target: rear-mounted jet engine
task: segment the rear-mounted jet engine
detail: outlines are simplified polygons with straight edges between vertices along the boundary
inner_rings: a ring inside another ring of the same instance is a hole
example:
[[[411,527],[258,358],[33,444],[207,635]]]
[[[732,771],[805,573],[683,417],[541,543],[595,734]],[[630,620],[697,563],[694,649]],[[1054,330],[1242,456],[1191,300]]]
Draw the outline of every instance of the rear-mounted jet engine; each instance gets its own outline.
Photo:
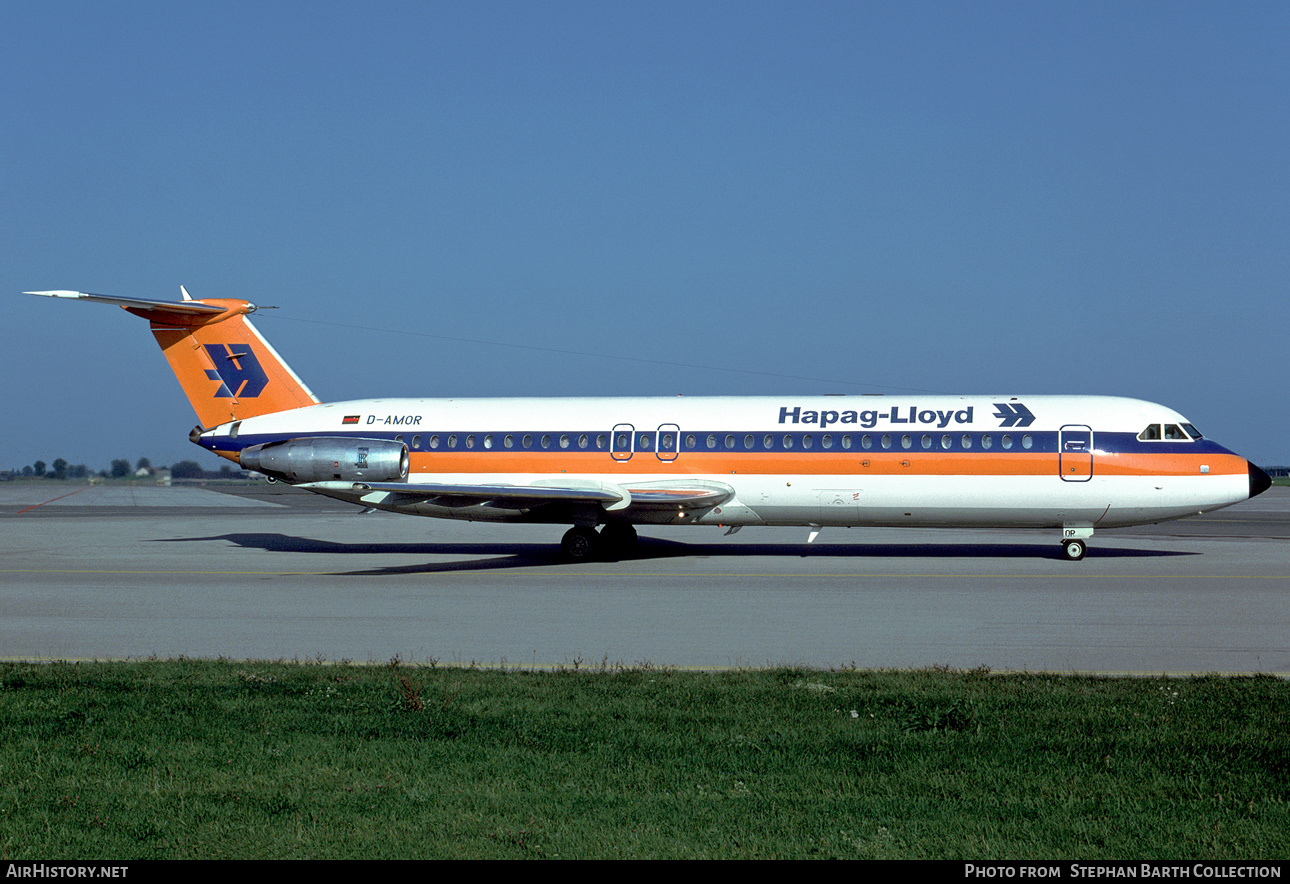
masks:
[[[294,483],[337,480],[386,482],[407,480],[409,465],[409,452],[406,444],[387,440],[358,439],[341,437],[309,437],[250,446],[240,452],[240,464],[245,469],[261,472],[272,477]]]

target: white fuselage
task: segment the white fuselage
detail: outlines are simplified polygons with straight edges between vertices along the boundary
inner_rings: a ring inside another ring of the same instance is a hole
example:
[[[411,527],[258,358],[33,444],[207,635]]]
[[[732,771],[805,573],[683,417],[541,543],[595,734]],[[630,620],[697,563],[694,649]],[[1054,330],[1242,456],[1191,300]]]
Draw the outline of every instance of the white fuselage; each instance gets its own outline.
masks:
[[[720,503],[707,507],[622,506],[598,508],[593,517],[566,507],[414,496],[335,482],[306,487],[355,503],[428,516],[498,521],[611,522],[670,524],[874,526],[1114,527],[1178,518],[1244,501],[1251,493],[1250,465],[1244,459],[1198,435],[1180,414],[1158,405],[1124,398],[1072,396],[788,396],[561,399],[380,399],[322,404],[244,419],[203,432],[199,444],[233,458],[246,446],[316,436],[406,443],[410,460],[408,486],[538,486],[651,490],[718,487],[730,490]]]

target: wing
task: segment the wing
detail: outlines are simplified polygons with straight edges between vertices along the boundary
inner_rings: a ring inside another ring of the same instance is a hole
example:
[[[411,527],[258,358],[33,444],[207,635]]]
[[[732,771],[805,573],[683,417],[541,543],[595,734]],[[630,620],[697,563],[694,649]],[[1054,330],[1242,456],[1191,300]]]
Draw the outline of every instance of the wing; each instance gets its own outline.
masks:
[[[734,496],[734,489],[719,482],[695,480],[690,482],[672,481],[634,484],[629,488],[631,509],[647,510],[672,509],[686,510],[712,507],[722,504]]]
[[[603,482],[580,486],[457,484],[405,482],[346,482],[332,481],[304,483],[297,487],[358,503],[397,507],[425,504],[450,507],[489,506],[505,509],[527,510],[550,504],[585,504],[603,507],[609,511],[676,509],[684,510],[717,506],[734,495],[734,489],[720,483],[697,480],[693,482],[659,482],[643,483],[627,488]]]
[[[585,503],[601,505],[612,505],[621,501],[623,496],[615,492],[589,488],[529,486],[383,482],[328,482],[303,483],[300,487],[313,491],[359,494],[366,503],[373,492],[390,494],[384,503],[395,506],[426,504],[455,507],[489,505],[510,509],[530,509],[537,506],[554,503]]]

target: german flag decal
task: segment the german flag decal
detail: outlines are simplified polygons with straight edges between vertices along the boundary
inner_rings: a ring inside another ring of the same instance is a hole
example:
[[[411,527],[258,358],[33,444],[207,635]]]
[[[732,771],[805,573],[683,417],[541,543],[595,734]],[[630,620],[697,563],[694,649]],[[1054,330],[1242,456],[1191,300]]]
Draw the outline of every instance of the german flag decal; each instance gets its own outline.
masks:
[[[343,418],[342,425],[355,425],[359,423],[360,417],[359,415],[348,415]]]

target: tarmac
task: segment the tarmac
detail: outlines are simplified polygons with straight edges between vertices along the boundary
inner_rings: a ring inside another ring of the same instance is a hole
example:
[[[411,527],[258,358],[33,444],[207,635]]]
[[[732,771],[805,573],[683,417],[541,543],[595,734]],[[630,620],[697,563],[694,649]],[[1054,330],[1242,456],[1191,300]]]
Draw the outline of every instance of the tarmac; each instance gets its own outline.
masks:
[[[1279,487],[1235,507],[1183,521],[1096,533],[1082,562],[1063,561],[1056,531],[827,529],[809,546],[806,529],[747,529],[728,537],[718,528],[642,528],[639,551],[619,561],[566,564],[558,554],[562,526],[465,523],[372,513],[280,485],[155,486],[24,481],[0,484],[0,660],[70,660],[192,657],[558,668],[637,666],[704,669],[783,667],[894,669],[930,667],[1113,674],[1290,673],[1290,488]]]

